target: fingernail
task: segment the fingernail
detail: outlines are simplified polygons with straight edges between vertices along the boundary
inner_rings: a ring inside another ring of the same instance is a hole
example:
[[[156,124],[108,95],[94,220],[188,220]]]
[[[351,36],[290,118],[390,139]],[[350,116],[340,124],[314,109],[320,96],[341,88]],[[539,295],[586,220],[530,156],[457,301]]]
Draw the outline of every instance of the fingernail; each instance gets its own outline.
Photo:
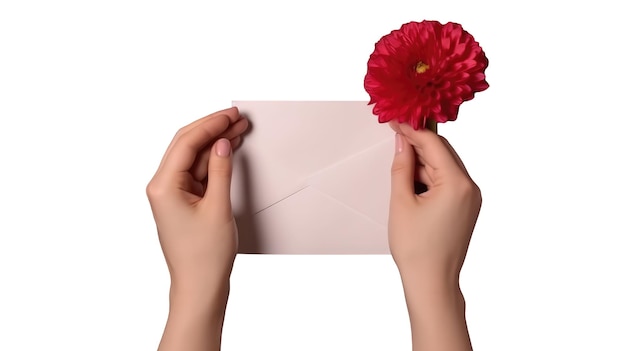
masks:
[[[230,141],[228,139],[222,138],[223,139],[219,139],[216,143],[216,152],[218,156],[223,157],[227,157],[230,155],[231,149]]]
[[[400,136],[397,132],[395,135],[395,140],[396,152],[399,153],[402,151],[402,141]]]

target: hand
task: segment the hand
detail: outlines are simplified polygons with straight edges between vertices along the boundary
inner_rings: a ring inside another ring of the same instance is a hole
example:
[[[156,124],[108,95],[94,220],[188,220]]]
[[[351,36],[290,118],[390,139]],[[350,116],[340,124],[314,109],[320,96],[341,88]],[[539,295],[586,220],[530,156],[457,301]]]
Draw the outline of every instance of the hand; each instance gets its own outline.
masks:
[[[159,350],[218,350],[221,338],[221,330],[229,289],[229,279],[238,245],[237,228],[233,217],[230,196],[232,168],[232,150],[240,144],[242,134],[248,127],[248,121],[241,117],[236,107],[214,113],[198,120],[179,130],[166,151],[159,167],[146,189],[156,224],[159,238],[171,277],[170,300],[170,314]]]
[[[437,275],[450,281],[458,281],[458,276],[465,258],[470,240],[479,212],[482,200],[480,190],[470,177],[461,160],[446,139],[428,130],[415,131],[408,125],[391,122],[391,126],[396,132],[396,152],[392,167],[392,189],[389,220],[389,242],[392,255],[401,272],[409,269],[420,274]],[[414,180],[426,185],[429,190],[419,195],[414,194]]]
[[[389,241],[391,253],[400,271],[410,319],[414,351],[468,351],[472,348],[465,318],[465,301],[459,286],[459,276],[482,202],[480,190],[472,180],[457,154],[446,140],[429,130],[414,131],[410,126],[391,122],[391,126],[396,132],[396,152],[392,166],[392,179],[389,221]],[[426,192],[416,195],[413,181],[418,181],[429,187]]]

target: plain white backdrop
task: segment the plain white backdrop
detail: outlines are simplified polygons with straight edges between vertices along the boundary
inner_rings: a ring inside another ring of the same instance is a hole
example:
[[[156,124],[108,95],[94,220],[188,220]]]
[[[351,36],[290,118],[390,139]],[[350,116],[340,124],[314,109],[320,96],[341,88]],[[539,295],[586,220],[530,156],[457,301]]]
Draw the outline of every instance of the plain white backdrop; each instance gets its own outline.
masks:
[[[617,2],[539,1],[508,2],[468,1],[152,1],[1,1],[0,15],[0,350],[156,350],[167,316],[169,279],[144,190],[175,130],[197,118],[230,105],[230,100],[368,100],[363,84],[367,60],[376,40],[407,21],[427,19],[460,22],[482,45],[490,61],[486,74],[491,87],[462,105],[458,121],[440,126],[440,133],[450,139],[483,192],[484,203],[462,275],[469,327],[475,350],[626,350],[626,294],[625,153],[624,122],[625,65],[623,15]],[[410,350],[410,330],[399,276],[390,256],[239,256],[236,261],[224,330],[223,350]]]

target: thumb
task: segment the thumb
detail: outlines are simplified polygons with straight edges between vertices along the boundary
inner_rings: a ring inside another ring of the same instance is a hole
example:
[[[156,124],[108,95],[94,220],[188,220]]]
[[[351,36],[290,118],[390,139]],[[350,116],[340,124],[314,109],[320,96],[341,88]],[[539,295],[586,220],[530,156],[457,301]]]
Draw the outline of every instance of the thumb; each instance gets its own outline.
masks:
[[[230,141],[224,137],[215,142],[212,148],[208,164],[207,187],[204,197],[207,202],[220,204],[218,208],[225,208],[230,209],[230,192],[232,173],[232,151]]]
[[[391,201],[393,202],[405,199],[413,199],[415,195],[414,185],[415,169],[415,154],[413,148],[402,134],[396,134],[395,139],[395,155],[392,163],[391,172]]]

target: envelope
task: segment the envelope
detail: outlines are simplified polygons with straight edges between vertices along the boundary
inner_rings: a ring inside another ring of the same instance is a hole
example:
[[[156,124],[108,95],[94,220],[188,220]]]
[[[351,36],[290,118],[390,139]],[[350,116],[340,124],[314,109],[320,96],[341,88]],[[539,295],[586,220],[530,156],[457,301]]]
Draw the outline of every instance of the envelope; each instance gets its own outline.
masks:
[[[239,150],[235,153],[231,193],[233,208],[239,231],[239,252],[266,254],[389,254],[387,228],[390,188],[390,167],[394,152],[394,133],[388,125],[379,123],[370,106],[365,101],[233,101],[242,114],[248,118],[251,126]]]

